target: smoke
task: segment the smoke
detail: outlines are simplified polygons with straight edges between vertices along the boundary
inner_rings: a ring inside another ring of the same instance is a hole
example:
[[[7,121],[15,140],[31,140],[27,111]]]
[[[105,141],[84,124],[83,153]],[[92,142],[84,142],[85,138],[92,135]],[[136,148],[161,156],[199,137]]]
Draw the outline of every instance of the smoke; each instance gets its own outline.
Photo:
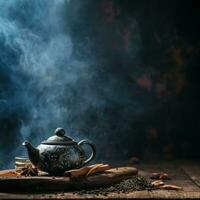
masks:
[[[107,25],[102,24],[107,20],[103,18],[99,22],[97,14],[89,5],[95,5],[91,0],[85,3],[81,1],[53,0],[36,0],[32,1],[18,0],[0,1],[0,68],[1,72],[0,79],[1,86],[0,91],[0,168],[13,166],[14,156],[25,155],[25,149],[20,145],[25,139],[36,145],[53,134],[53,130],[58,127],[64,127],[70,136],[77,140],[87,137],[96,143],[99,155],[105,155],[108,159],[114,155],[118,156],[120,148],[122,156],[128,151],[120,144],[126,142],[126,138],[121,136],[123,132],[132,133],[132,121],[148,108],[148,104],[143,104],[146,99],[136,98],[133,93],[134,87],[130,86],[134,77],[130,78],[129,73],[130,65],[135,64],[136,73],[131,73],[136,76],[140,73],[137,67],[137,55],[140,50],[140,37],[137,22],[132,20],[129,29],[135,34],[132,38],[132,46],[128,44],[128,32],[123,35],[125,28],[118,22],[118,26],[107,30]],[[88,10],[94,18],[87,17]],[[98,21],[97,25],[93,24],[96,19]],[[108,23],[114,19],[109,17]]]
[[[14,156],[26,156],[26,150],[20,145],[24,140],[28,140],[36,146],[44,139],[52,135],[55,128],[64,127],[67,133],[77,141],[86,138],[93,140],[97,147],[97,159],[118,160],[127,159],[134,155],[148,158],[157,157],[162,154],[168,156],[174,149],[174,155],[184,155],[193,150],[196,155],[198,145],[190,145],[189,141],[197,142],[196,137],[199,129],[194,127],[198,124],[198,117],[190,118],[198,115],[197,105],[199,98],[194,98],[198,89],[197,62],[199,51],[199,41],[196,29],[198,10],[193,11],[193,1],[191,7],[182,1],[169,4],[161,2],[148,3],[144,1],[132,1],[104,0],[100,1],[88,0],[0,0],[0,158],[0,168],[13,167],[14,163]],[[187,15],[181,10],[182,6],[190,10]],[[181,137],[183,141],[183,147],[178,148]],[[190,34],[192,28],[194,35]]]
[[[60,126],[66,128],[70,132],[72,128],[78,122],[75,122],[76,115],[87,110],[89,104],[85,104],[84,96],[86,91],[82,90],[83,97],[76,97],[76,92],[80,92],[79,81],[89,83],[92,70],[90,69],[91,63],[74,59],[72,55],[73,49],[73,42],[71,36],[63,32],[63,19],[59,14],[62,7],[70,2],[69,1],[55,0],[51,1],[45,0],[30,1],[16,0],[0,1],[0,40],[1,52],[0,56],[1,80],[0,112],[1,124],[3,119],[7,123],[5,128],[1,128],[1,151],[0,155],[1,161],[0,166],[7,166],[11,163],[12,157],[6,159],[8,150],[11,156],[23,154],[24,150],[20,146],[23,140],[30,140],[37,145],[43,139],[51,135],[53,130]],[[73,103],[75,97],[80,99],[73,108],[69,106]],[[17,121],[14,125],[9,123],[10,120]],[[74,132],[74,137],[79,137]],[[9,137],[4,136],[8,133]],[[2,144],[6,141],[6,145]]]

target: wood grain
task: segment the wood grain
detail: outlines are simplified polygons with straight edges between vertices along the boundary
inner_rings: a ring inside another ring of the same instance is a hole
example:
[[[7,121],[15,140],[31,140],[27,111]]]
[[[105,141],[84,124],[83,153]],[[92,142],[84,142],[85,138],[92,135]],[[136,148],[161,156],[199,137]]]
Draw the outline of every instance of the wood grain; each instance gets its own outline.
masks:
[[[199,188],[200,186],[200,165],[199,161],[198,163],[191,162],[188,162],[181,164],[181,168],[184,170],[185,174],[187,174],[190,180],[192,180]]]
[[[111,193],[106,196],[102,195],[86,194],[81,194],[81,195],[74,193],[70,192],[66,193],[59,193],[39,194],[16,194],[4,193],[0,193],[0,199],[95,199],[119,199],[117,198],[126,199],[176,199],[199,199],[200,197],[200,193],[198,192],[184,192],[168,191],[159,190],[155,191],[137,191],[126,194],[120,193],[121,194],[115,193]]]
[[[80,195],[76,193],[70,192],[62,192],[40,193],[34,194],[31,192],[27,194],[2,193],[0,193],[0,199],[39,199],[43,198],[48,199],[86,199],[84,198],[92,199],[96,198],[103,199],[129,198],[134,199],[158,199],[156,198],[163,199],[200,199],[200,188],[199,184],[200,176],[200,167],[199,163],[195,162],[161,162],[156,162],[142,163],[137,165],[138,169],[140,175],[147,176],[151,174],[152,172],[163,171],[169,174],[171,178],[171,180],[164,181],[168,184],[174,184],[182,187],[183,191],[156,190],[154,191],[139,191],[131,192],[126,194],[120,193],[121,194],[115,193],[109,193],[108,195],[82,194]]]
[[[1,177],[0,180],[0,191],[3,192],[15,192],[13,191],[22,192],[47,192],[54,191],[52,192],[61,191],[70,191],[76,189],[83,189],[96,187],[100,187],[114,184],[131,177],[132,176],[137,174],[137,169],[133,167],[121,167],[119,168],[115,168],[108,170],[103,173],[90,176],[79,179],[71,179],[67,177],[51,177],[47,176],[27,177]]]

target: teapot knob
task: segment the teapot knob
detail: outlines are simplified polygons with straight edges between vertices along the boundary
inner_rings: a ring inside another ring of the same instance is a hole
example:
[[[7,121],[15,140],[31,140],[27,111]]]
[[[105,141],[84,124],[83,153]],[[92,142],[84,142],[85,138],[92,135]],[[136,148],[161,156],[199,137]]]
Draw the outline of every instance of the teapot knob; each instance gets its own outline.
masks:
[[[61,137],[65,135],[65,130],[62,128],[57,128],[54,133],[58,136]]]

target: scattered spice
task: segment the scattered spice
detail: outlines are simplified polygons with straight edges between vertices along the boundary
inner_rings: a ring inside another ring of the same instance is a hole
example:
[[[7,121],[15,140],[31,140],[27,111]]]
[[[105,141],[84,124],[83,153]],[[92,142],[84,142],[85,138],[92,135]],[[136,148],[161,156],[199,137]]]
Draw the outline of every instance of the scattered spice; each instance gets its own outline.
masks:
[[[153,179],[165,180],[169,180],[170,178],[168,174],[163,172],[155,172],[157,173],[152,173],[150,178]]]
[[[159,179],[165,180],[169,180],[170,178],[168,174],[166,173],[161,173],[159,177]]]
[[[182,190],[182,187],[181,187],[174,185],[164,185],[159,187],[161,188],[159,189],[173,190]]]
[[[20,175],[20,174],[14,171],[6,171],[5,173],[1,173],[0,176],[3,177],[15,177]]]
[[[153,181],[151,184],[156,187],[160,187],[160,186],[164,185],[164,182],[160,180],[155,180],[157,181]]]
[[[152,173],[150,177],[152,179],[159,179],[160,173],[155,172],[157,173]]]

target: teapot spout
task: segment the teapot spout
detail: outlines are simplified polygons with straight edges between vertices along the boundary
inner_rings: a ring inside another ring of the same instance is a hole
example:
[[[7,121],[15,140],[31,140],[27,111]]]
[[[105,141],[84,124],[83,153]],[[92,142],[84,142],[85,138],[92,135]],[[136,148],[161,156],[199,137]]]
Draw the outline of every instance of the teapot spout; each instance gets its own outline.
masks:
[[[37,166],[39,162],[39,150],[35,148],[30,144],[32,143],[30,143],[26,141],[21,144],[27,148],[29,158],[32,164],[37,167]]]

